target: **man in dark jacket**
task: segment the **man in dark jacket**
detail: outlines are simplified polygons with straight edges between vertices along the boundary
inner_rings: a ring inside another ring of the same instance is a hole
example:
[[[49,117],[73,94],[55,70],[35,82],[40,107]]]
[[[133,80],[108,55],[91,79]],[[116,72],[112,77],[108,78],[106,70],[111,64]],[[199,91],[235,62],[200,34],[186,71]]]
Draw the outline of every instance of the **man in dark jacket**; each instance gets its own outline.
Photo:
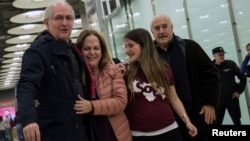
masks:
[[[189,136],[185,124],[183,124],[182,119],[176,115],[176,119],[179,125],[184,141],[206,141],[208,138],[208,133],[209,125],[213,123],[215,119],[215,109],[217,104],[219,92],[219,79],[217,69],[213,63],[207,55],[202,49],[195,41],[186,39],[182,39],[174,34],[173,29],[173,25],[169,16],[161,14],[156,16],[152,19],[151,26],[151,31],[155,39],[155,44],[158,51],[161,57],[167,61],[172,68],[173,72],[176,90],[179,97],[185,107],[189,117],[192,123],[197,127],[198,131],[198,135],[194,137]]]
[[[90,73],[87,66],[79,52],[70,41],[70,37],[72,30],[75,15],[73,9],[67,2],[61,1],[56,1],[47,7],[44,14],[44,24],[46,25],[47,29],[40,34],[33,42],[30,47],[23,56],[22,67],[20,75],[20,79],[17,88],[17,97],[18,109],[25,139],[27,141],[88,141],[85,130],[84,115],[76,114],[76,112],[73,108],[76,100],[78,100],[78,94],[87,99],[88,99],[91,79],[90,77]],[[39,105],[35,108],[35,99],[39,100]]]
[[[217,109],[216,124],[221,125],[223,121],[226,109],[227,109],[232,120],[235,125],[241,125],[241,119],[240,121],[241,115],[240,106],[239,102],[239,98],[240,94],[244,91],[246,83],[246,76],[242,73],[240,73],[240,69],[234,61],[229,60],[225,60],[224,56],[225,52],[223,48],[221,47],[217,47],[212,50],[212,51],[214,58],[213,62],[214,62],[219,71],[220,81],[220,92],[219,101]],[[236,82],[235,76],[237,76],[239,80],[239,82],[240,83]]]

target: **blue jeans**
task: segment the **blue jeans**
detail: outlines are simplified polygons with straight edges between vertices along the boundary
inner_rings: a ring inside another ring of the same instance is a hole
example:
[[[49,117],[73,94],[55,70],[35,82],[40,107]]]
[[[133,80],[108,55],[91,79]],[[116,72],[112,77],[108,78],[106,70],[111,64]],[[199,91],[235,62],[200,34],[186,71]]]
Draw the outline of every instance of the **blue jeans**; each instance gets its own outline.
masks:
[[[22,129],[22,125],[19,123],[17,123],[16,126],[16,128],[18,136],[19,141],[25,141]]]

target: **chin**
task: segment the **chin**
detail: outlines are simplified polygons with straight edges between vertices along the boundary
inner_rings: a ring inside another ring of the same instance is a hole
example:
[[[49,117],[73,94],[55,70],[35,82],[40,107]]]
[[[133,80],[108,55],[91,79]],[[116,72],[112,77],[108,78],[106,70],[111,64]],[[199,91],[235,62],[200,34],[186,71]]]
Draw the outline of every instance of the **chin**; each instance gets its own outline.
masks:
[[[128,62],[135,62],[137,60],[133,58],[132,58],[128,60],[130,61]]]

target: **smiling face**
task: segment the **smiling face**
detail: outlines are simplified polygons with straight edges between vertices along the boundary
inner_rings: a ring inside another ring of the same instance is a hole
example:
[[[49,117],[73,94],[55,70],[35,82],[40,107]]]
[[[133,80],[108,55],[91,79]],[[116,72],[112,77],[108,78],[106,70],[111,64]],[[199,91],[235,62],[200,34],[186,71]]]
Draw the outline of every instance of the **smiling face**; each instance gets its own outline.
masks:
[[[170,19],[164,15],[159,15],[154,17],[151,23],[151,31],[153,35],[155,40],[160,47],[164,47],[169,44],[170,40],[171,41],[173,37],[173,26]]]
[[[142,50],[139,44],[127,38],[124,38],[125,51],[129,58],[129,62],[132,62],[139,61],[140,55],[141,57]]]
[[[81,49],[81,51],[83,55],[85,60],[90,67],[91,68],[97,68],[100,60],[101,60],[102,54],[100,43],[99,39],[94,35],[92,34],[88,36],[84,39]]]
[[[66,40],[64,41],[69,41],[69,40],[71,33],[73,25],[74,19],[73,14],[69,6],[65,4],[57,3],[59,4],[54,5],[52,11],[53,11],[51,16],[44,20],[44,24],[45,24],[48,30],[56,40],[59,39]]]

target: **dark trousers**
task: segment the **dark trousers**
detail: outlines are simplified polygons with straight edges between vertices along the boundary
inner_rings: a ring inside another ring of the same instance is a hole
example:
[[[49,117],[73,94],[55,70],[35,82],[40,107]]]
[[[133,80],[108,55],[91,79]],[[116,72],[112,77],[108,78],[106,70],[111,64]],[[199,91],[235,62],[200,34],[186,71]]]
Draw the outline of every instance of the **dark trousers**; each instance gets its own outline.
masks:
[[[154,136],[133,136],[133,141],[183,141],[180,133],[179,128],[176,128],[172,130],[163,134]]]
[[[5,130],[0,130],[0,141],[6,141],[6,135]]]
[[[230,116],[235,126],[236,125],[241,125],[241,113],[240,109],[239,100],[238,98],[233,98],[235,99],[230,99],[225,102],[226,101],[220,101],[218,106],[217,108],[217,112],[216,123],[214,124],[218,125],[222,125],[223,120],[225,115],[226,109],[227,109]]]

